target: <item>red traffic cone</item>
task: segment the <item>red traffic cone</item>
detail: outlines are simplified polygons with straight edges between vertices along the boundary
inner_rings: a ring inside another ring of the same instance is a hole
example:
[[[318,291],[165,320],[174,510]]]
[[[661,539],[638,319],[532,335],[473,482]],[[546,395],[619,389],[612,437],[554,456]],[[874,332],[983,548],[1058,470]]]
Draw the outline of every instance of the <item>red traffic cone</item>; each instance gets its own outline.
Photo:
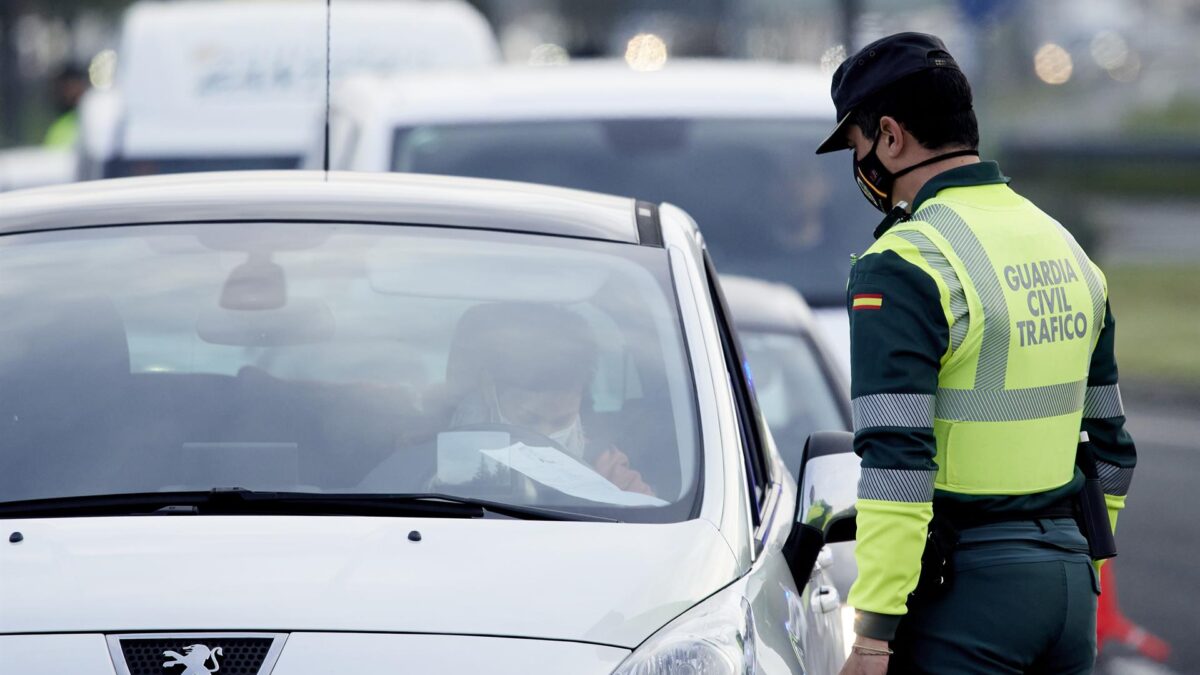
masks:
[[[1129,646],[1146,658],[1162,663],[1166,662],[1170,655],[1171,649],[1169,644],[1135,624],[1124,615],[1119,608],[1114,566],[1111,562],[1105,565],[1101,578],[1101,594],[1099,598],[1097,612],[1097,647],[1102,652],[1106,643],[1111,641]]]

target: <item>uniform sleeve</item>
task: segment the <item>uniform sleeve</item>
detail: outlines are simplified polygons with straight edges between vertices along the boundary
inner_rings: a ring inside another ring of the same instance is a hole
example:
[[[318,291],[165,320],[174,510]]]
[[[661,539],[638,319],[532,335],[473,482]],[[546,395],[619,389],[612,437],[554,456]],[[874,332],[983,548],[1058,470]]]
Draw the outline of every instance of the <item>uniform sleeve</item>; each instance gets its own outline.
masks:
[[[1125,428],[1125,416],[1118,384],[1118,370],[1114,352],[1115,338],[1115,321],[1110,307],[1106,305],[1104,322],[1092,358],[1089,373],[1081,429],[1088,434],[1096,460],[1112,527],[1115,533],[1118,512],[1124,508],[1136,463],[1136,449],[1132,438]]]
[[[947,352],[949,336],[948,320],[942,308],[940,287],[930,274],[892,249],[864,256],[852,269],[848,295],[851,331],[852,371],[852,405],[855,431],[854,450],[861,458],[862,472],[858,488],[856,554],[859,575],[850,592],[849,604],[857,609],[855,632],[861,636],[891,641],[905,611],[907,597],[917,584],[928,525],[933,513],[932,499],[937,468],[933,416],[941,357]]]

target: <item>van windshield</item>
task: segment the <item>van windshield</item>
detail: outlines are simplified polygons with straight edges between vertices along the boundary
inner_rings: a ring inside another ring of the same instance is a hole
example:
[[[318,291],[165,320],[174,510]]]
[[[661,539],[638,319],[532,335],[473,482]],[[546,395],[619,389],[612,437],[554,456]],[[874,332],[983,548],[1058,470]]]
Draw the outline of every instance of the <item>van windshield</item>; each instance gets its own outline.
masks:
[[[694,393],[665,251],[631,245],[522,234],[342,224],[243,223],[124,227],[0,236],[0,240],[0,502],[74,496],[237,488],[325,494],[441,494],[655,523],[689,517],[700,471]]]
[[[828,125],[804,120],[676,119],[627,119],[619,120],[575,120],[421,126],[396,131],[392,170],[537,182],[677,204],[696,219],[721,273],[741,274],[794,285],[814,307],[843,304],[850,255],[867,249],[878,215],[866,204],[850,176],[850,158],[844,153],[816,156],[812,152],[828,132]]]
[[[260,170],[287,170],[299,168],[301,160],[300,156],[249,156],[245,157],[186,157],[156,158],[129,158],[115,159],[105,162],[102,171],[102,178],[114,178],[166,174],[219,171]]]

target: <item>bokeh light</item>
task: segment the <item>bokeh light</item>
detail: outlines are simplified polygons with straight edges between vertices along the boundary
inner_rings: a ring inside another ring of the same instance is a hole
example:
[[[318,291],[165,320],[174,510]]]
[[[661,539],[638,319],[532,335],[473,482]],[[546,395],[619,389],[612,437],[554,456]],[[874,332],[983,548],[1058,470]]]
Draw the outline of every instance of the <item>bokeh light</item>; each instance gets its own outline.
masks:
[[[1104,31],[1097,34],[1093,39],[1090,46],[1091,55],[1098,65],[1106,70],[1111,71],[1122,67],[1129,57],[1130,51],[1126,42],[1121,35],[1113,31]]]
[[[1117,82],[1128,83],[1137,80],[1141,72],[1142,64],[1141,60],[1137,52],[1130,51],[1124,61],[1120,66],[1107,70],[1110,77]]]
[[[668,53],[667,46],[663,39],[657,35],[650,33],[643,33],[632,37],[628,43],[625,55],[626,62],[632,69],[643,72],[660,70],[664,67],[668,59]]]
[[[98,89],[104,90],[112,87],[115,76],[117,61],[117,53],[111,49],[106,49],[96,54],[92,59],[88,68],[89,79],[92,86]]]
[[[1070,53],[1060,45],[1053,43],[1048,43],[1041,46],[1034,55],[1034,66],[1037,77],[1047,84],[1060,85],[1070,80],[1073,72],[1073,62]]]

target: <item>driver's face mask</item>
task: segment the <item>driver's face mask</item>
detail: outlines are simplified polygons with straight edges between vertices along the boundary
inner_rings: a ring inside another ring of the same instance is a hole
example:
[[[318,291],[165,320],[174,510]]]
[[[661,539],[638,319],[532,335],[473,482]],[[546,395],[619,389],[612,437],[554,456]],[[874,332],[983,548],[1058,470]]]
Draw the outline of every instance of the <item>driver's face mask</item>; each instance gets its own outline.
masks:
[[[571,455],[577,459],[582,459],[584,454],[585,444],[585,439],[583,434],[581,418],[577,415],[571,424],[565,428],[546,435],[552,440],[560,445]]]
[[[578,459],[582,460],[585,451],[586,439],[583,432],[581,419],[577,411],[567,425],[556,430],[548,430],[535,422],[528,420],[512,419],[505,415],[496,389],[494,385],[487,388],[486,397],[488,405],[489,421],[526,428],[541,433],[559,445],[569,454]]]

